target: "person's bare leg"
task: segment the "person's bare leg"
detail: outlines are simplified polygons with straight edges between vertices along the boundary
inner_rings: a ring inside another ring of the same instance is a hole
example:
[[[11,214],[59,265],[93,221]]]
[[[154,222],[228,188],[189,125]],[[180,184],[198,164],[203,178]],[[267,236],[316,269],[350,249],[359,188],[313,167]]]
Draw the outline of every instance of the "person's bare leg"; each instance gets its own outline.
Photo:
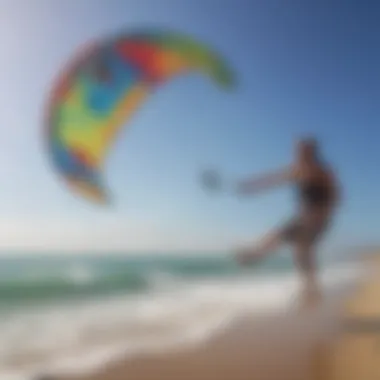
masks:
[[[295,257],[296,263],[300,272],[303,285],[303,303],[307,305],[314,304],[319,301],[320,297],[321,297],[319,285],[316,272],[315,251],[314,252],[315,247],[312,243],[300,241],[295,244]]]
[[[253,263],[264,258],[269,254],[274,252],[283,242],[282,235],[280,232],[276,231],[267,235],[261,240],[256,244],[250,247],[246,247],[238,250],[237,253],[237,260],[242,264]]]

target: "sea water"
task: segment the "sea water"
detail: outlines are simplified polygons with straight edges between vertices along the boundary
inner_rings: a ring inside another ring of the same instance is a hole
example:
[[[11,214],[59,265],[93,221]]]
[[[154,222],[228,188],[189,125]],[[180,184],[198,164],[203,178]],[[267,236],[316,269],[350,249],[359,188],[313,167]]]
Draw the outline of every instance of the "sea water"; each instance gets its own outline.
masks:
[[[248,313],[252,315],[288,308],[297,291],[299,284],[290,255],[283,254],[275,256],[259,266],[242,268],[227,254],[177,253],[167,254],[158,253],[78,254],[28,254],[1,255],[0,260],[0,380],[32,379],[36,374],[75,373],[88,372],[111,360],[130,355],[173,349],[199,343],[226,327],[236,318]],[[356,263],[325,260],[321,263],[324,289],[328,291],[355,280],[360,273]]]

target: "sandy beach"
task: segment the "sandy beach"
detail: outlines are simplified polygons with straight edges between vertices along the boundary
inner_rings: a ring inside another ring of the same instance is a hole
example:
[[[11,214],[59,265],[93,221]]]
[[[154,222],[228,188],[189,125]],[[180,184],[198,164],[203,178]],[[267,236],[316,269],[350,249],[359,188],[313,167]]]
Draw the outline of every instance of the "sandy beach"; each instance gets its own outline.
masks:
[[[203,344],[175,352],[149,355],[126,359],[109,365],[95,374],[79,377],[70,377],[70,380],[146,380],[157,379],[206,380],[323,380],[357,380],[362,379],[375,380],[374,373],[380,374],[373,348],[375,336],[345,330],[342,322],[349,317],[368,316],[379,311],[379,302],[374,301],[380,291],[380,282],[372,280],[358,285],[355,289],[331,298],[312,308],[302,310],[296,309],[280,314],[270,314],[252,317],[246,317],[234,322],[231,327],[221,332]],[[376,265],[380,268],[380,261],[376,258]]]
[[[216,278],[209,275],[184,280],[176,276],[155,278],[149,264],[158,262],[150,258],[140,264],[133,276],[150,280],[151,288],[107,299],[96,295],[91,298],[81,297],[77,302],[69,301],[58,305],[48,304],[45,308],[26,308],[10,312],[8,319],[3,321],[2,334],[4,351],[0,376],[1,380],[40,380],[44,379],[65,380],[148,380],[153,379],[246,380],[299,380],[348,380],[353,371],[351,367],[344,376],[331,377],[333,373],[347,367],[347,356],[355,358],[360,355],[369,358],[367,351],[374,345],[373,336],[345,333],[342,323],[347,316],[370,316],[379,312],[380,307],[373,309],[380,287],[372,281],[361,283],[363,269],[357,262],[351,262],[326,265],[321,272],[322,298],[318,303],[305,304],[302,300],[297,276],[280,261],[260,273],[234,274],[235,267],[226,259],[214,258],[207,263],[212,270],[222,271]],[[70,282],[69,290],[93,292],[116,277],[113,269],[123,265],[129,270],[134,263],[130,260],[106,257],[101,259],[99,266],[112,268],[105,273],[101,272],[86,282]],[[205,260],[163,258],[157,263],[176,268],[181,264],[188,270],[190,262],[195,269],[205,265]],[[92,274],[97,261],[83,262],[83,258],[73,268]],[[123,270],[123,293],[129,290],[131,273]],[[67,292],[67,285],[53,279]],[[51,262],[59,270],[62,262]],[[226,276],[220,268],[234,275]],[[73,263],[67,266],[72,274]],[[354,359],[349,365],[359,363]]]
[[[70,378],[70,380],[122,380],[126,379],[137,380],[163,379],[202,380],[276,380],[280,378],[284,380],[291,380],[318,379],[318,372],[323,370],[325,359],[326,349],[330,344],[339,330],[338,319],[339,306],[330,302],[313,309],[302,312],[291,311],[280,315],[265,315],[253,318],[248,317],[236,322],[228,329],[219,333],[210,340],[196,347],[187,348],[182,351],[158,354],[136,358],[130,358],[120,362],[112,364],[95,374],[80,377]]]

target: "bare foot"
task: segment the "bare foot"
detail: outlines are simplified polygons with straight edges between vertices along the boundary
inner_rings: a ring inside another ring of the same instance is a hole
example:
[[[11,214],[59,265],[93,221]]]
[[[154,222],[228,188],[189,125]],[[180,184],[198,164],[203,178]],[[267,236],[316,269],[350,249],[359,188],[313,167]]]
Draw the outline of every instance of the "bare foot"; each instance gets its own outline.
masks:
[[[251,247],[252,248],[242,248],[237,250],[236,255],[236,259],[239,264],[243,265],[254,264],[261,259],[261,255],[258,251]]]

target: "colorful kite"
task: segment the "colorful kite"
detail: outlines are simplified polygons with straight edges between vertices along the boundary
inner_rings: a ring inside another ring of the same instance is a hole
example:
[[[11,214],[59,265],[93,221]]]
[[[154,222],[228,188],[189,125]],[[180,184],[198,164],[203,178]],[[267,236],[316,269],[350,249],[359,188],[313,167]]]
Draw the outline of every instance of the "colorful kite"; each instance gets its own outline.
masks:
[[[122,35],[95,43],[79,53],[59,77],[51,93],[47,111],[47,141],[48,149],[55,167],[61,175],[75,192],[92,201],[105,204],[111,200],[108,191],[102,180],[102,171],[107,153],[121,128],[127,123],[133,114],[152,91],[160,84],[177,75],[196,70],[205,73],[220,85],[228,88],[233,85],[233,76],[222,59],[207,47],[185,36],[175,33],[158,31]]]

